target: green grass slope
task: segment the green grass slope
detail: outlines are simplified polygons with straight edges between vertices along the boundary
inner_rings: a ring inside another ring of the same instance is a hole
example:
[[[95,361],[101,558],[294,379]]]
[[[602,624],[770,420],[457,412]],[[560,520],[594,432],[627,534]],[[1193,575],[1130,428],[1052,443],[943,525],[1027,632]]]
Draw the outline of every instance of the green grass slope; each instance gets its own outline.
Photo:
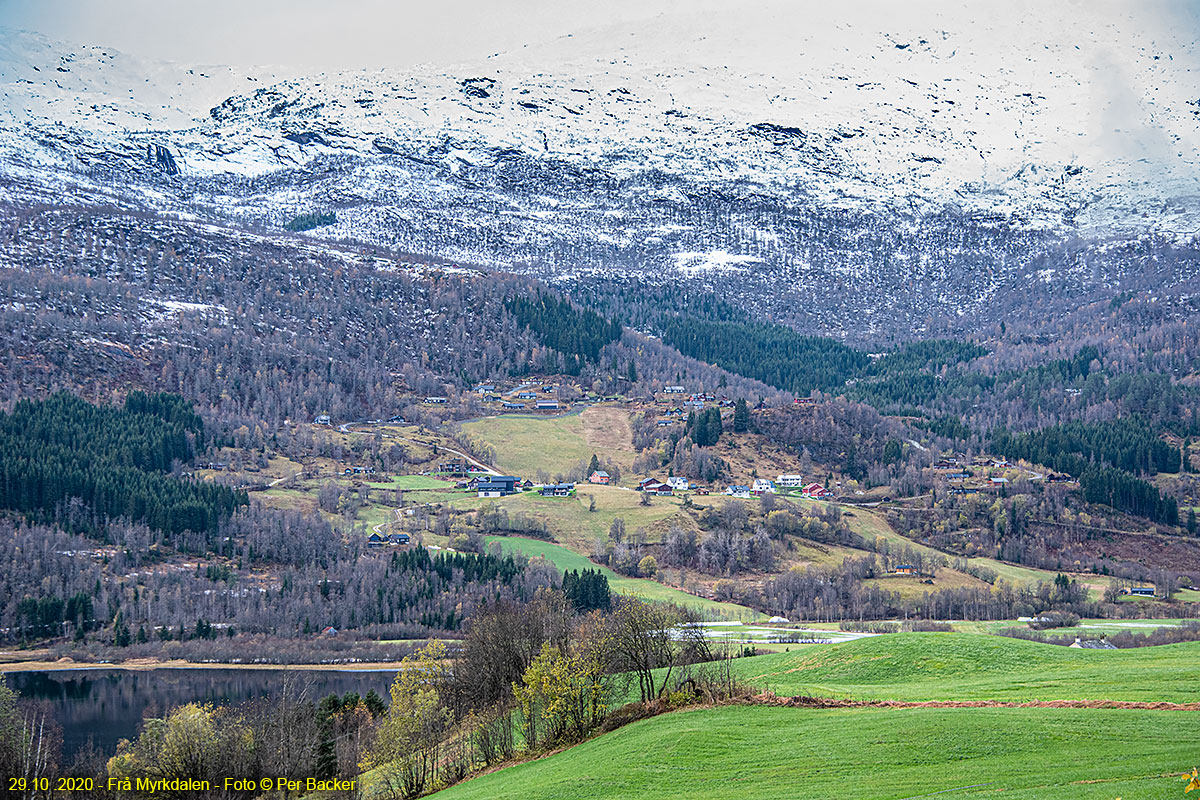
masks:
[[[599,800],[603,798],[742,800],[749,798],[916,798],[944,792],[958,798],[1003,796],[1009,800],[1111,800],[1115,797],[1151,799],[1182,797],[1178,774],[1200,757],[1200,712],[1055,709],[887,709],[822,711],[760,707],[726,707],[673,713],[633,724],[556,755],[481,776],[435,795],[440,800]]]
[[[1082,650],[996,636],[970,634],[900,633],[737,660],[734,668],[747,683],[788,696],[799,694],[860,699],[927,700],[1083,700],[1164,701],[1182,703],[1200,701],[1200,642],[1124,650]]]
[[[583,555],[555,543],[515,536],[489,536],[484,538],[488,544],[499,543],[504,552],[519,552],[530,558],[541,557],[552,563],[561,571],[590,569],[599,571],[607,577],[612,591],[623,594],[636,595],[650,601],[668,602],[696,609],[717,618],[753,621],[764,619],[764,615],[748,607],[732,603],[720,602],[700,597],[649,579],[622,576],[609,568],[595,563]]]

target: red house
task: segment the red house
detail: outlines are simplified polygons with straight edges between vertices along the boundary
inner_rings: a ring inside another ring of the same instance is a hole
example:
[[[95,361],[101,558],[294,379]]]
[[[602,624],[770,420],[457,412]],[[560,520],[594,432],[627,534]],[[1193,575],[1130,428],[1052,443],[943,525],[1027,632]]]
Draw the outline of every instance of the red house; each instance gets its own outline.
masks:
[[[611,477],[607,472],[598,470],[589,477],[589,482],[595,484],[601,484],[606,485],[610,484]]]

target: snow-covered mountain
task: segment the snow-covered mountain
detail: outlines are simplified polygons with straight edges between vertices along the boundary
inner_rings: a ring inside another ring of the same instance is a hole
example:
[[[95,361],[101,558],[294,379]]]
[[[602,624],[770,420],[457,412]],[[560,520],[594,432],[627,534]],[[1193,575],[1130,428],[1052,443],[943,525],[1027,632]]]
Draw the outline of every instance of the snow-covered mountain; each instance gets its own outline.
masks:
[[[1186,245],[1200,230],[1200,71],[1194,24],[1163,9],[1131,4],[1026,2],[991,7],[880,3],[846,9],[785,2],[699,5],[645,22],[591,30],[466,64],[314,75],[146,63],[99,46],[68,47],[23,34],[7,34],[0,43],[0,175],[11,180],[7,196],[77,197],[277,228],[300,213],[334,209],[339,222],[312,233],[533,272],[564,282],[652,273],[711,285],[733,277],[744,302],[807,328],[844,332],[851,320],[871,328],[862,311],[904,324],[995,307],[995,298],[1031,281],[1077,294],[1120,287],[1143,272],[1146,241],[1156,247]],[[1194,280],[1191,262],[1155,275],[1168,289]],[[820,283],[833,284],[850,299],[820,292]]]

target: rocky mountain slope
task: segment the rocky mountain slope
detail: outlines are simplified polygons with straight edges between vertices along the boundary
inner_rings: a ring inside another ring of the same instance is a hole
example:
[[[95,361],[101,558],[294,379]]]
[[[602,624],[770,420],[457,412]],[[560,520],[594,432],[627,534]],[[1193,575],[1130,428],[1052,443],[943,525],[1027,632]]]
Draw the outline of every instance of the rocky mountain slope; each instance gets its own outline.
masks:
[[[538,275],[570,289],[596,281],[675,283],[724,294],[745,308],[801,328],[865,341],[978,328],[1034,303],[1038,314],[1122,290],[1190,294],[1198,271],[1192,244],[1200,225],[1200,82],[1193,23],[1125,6],[1020,3],[981,17],[977,9],[930,11],[919,4],[863,6],[860,18],[769,2],[731,10],[718,5],[578,34],[464,65],[312,75],[146,63],[98,46],[70,47],[15,33],[0,42],[0,198],[21,203],[71,198],[277,230],[298,214],[334,210],[338,222],[308,235],[352,240]]]

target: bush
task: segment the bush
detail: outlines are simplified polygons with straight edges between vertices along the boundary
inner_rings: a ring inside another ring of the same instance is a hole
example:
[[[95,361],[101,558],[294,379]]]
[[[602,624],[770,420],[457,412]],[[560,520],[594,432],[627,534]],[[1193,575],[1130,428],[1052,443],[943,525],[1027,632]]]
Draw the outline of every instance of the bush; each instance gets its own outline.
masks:
[[[848,621],[839,622],[839,629],[848,632],[884,634],[896,633],[901,631],[901,624],[896,622]]]
[[[1056,628],[1073,627],[1079,623],[1080,617],[1076,614],[1068,612],[1049,612],[1040,615],[1028,623],[1030,628],[1036,630],[1043,630]]]

